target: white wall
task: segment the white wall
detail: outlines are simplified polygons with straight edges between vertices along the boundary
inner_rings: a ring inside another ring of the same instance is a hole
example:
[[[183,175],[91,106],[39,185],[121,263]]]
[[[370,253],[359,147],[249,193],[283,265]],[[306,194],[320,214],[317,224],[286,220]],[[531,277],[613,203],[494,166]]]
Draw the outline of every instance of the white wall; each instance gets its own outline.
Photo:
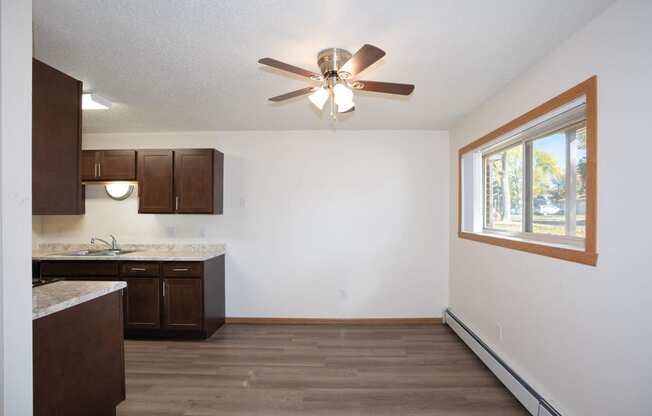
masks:
[[[459,121],[451,131],[451,273],[450,302],[452,309],[565,415],[648,415],[652,408],[652,360],[650,356],[652,349],[652,268],[650,264],[652,241],[650,174],[652,139],[649,126],[652,94],[652,1],[622,1],[614,4],[600,16],[493,98]],[[598,266],[591,267],[456,238],[456,166],[458,149],[594,74],[598,77]],[[497,339],[496,322],[503,326],[503,339]]]
[[[0,5],[0,376],[0,415],[32,415],[32,389],[31,270],[31,122],[31,52],[32,48],[31,1],[1,0]]]
[[[355,318],[364,317],[440,317],[448,298],[449,142],[447,132],[419,131],[300,131],[268,132],[232,132],[84,135],[84,148],[128,148],[213,147],[225,152],[225,204],[223,216],[189,215],[138,215],[136,197],[120,202],[109,200],[100,187],[87,186],[86,215],[73,217],[44,217],[34,222],[37,236],[41,242],[87,242],[91,236],[115,233],[122,242],[202,242],[227,244],[227,315],[232,316]]]

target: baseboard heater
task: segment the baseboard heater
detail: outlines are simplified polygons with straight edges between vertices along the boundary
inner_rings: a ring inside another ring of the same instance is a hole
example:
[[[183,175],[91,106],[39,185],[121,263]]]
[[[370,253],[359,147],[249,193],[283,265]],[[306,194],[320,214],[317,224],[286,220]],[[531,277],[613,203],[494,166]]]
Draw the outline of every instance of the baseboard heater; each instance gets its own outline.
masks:
[[[444,312],[443,322],[451,328],[495,375],[506,387],[523,405],[533,416],[561,416],[561,414],[555,409],[539,394],[526,382],[517,374],[484,342],[457,317],[455,316],[449,308]]]

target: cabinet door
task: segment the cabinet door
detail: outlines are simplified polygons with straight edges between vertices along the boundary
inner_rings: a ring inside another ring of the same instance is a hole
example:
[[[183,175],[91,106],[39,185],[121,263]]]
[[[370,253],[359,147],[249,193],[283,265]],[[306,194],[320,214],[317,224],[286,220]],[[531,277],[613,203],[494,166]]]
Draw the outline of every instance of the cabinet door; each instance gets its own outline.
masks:
[[[37,215],[75,215],[84,213],[84,198],[81,179],[81,105],[82,83],[75,79],[37,60],[33,60],[32,80],[32,212]]]
[[[159,150],[161,151],[138,151],[138,176],[139,198],[139,213],[174,213],[173,194],[173,151]]]
[[[82,151],[81,164],[81,168],[82,180],[87,181],[98,180],[98,170],[97,168],[99,160],[99,152],[94,150],[86,150]]]
[[[160,278],[133,277],[124,279],[127,283],[124,308],[125,310],[125,327],[135,329],[156,329],[160,328]]]
[[[176,330],[202,330],[202,323],[203,311],[202,280],[198,278],[165,278],[163,281],[164,305],[164,325],[165,329]]]
[[[213,213],[213,156],[214,150],[210,149],[198,149],[194,150],[175,150],[175,180],[175,211],[178,213]]]
[[[136,152],[131,150],[105,150],[100,152],[99,156],[98,169],[99,179],[104,181],[117,180],[129,181],[136,179]]]

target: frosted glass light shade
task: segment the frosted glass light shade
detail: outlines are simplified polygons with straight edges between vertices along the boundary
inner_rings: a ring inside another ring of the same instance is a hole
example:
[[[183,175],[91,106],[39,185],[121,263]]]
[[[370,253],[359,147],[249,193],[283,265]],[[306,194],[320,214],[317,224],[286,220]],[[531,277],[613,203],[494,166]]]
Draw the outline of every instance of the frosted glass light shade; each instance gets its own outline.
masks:
[[[325,104],[329,97],[329,94],[327,90],[323,88],[319,88],[309,96],[310,101],[320,110],[322,110]]]
[[[338,106],[341,102],[343,104],[352,101],[353,97],[353,91],[347,87],[343,84],[337,84],[334,88],[335,101]]]
[[[334,88],[335,103],[338,107],[338,112],[342,113],[347,111],[351,109],[354,105],[353,98],[353,94],[352,90],[347,87],[343,84],[337,84]]]
[[[343,113],[348,111],[355,106],[353,105],[355,105],[353,100],[350,101],[336,105],[338,106],[338,112]]]

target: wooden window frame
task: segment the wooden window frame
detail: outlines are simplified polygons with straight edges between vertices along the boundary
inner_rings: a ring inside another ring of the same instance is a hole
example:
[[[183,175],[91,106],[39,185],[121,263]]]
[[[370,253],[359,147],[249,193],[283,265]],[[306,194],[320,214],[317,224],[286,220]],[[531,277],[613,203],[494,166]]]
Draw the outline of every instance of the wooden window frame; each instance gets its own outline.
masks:
[[[593,266],[597,264],[597,161],[597,77],[594,76],[586,80],[469,144],[459,149],[458,154],[458,237],[484,243]],[[527,240],[492,235],[488,233],[471,232],[462,230],[462,157],[468,153],[478,149],[492,141],[583,96],[586,98],[586,153],[587,157],[586,210],[586,230],[583,250],[568,248]]]

